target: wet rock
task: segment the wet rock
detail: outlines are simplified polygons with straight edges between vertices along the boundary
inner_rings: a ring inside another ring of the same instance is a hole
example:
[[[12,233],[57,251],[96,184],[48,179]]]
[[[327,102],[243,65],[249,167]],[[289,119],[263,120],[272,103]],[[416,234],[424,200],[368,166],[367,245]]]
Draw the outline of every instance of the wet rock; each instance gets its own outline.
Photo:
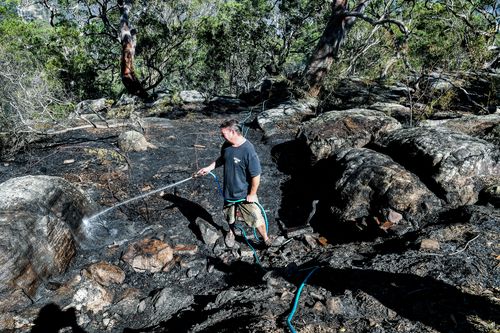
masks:
[[[417,128],[402,129],[391,133],[377,142],[387,153],[404,166],[417,174],[436,195],[445,200],[452,207],[477,203],[479,191],[484,188],[492,185],[500,178],[500,151],[494,145],[483,140],[442,128],[435,128],[421,127]]]
[[[285,102],[274,108],[266,110],[260,113],[257,118],[257,121],[261,129],[264,130],[264,135],[268,140],[272,137],[276,137],[276,140],[286,141],[291,139],[296,134],[301,121],[306,117],[314,115],[313,110],[317,106],[317,101],[311,99],[311,100]]]
[[[304,123],[300,128],[300,131],[297,137],[307,143],[315,160],[323,159],[332,155],[336,150],[344,148],[358,148],[363,147],[372,141],[384,134],[395,130],[401,128],[401,124],[393,118],[387,116],[383,113],[378,111],[363,109],[353,109],[344,111],[332,111],[324,113],[317,117]]]
[[[85,275],[94,280],[100,284],[104,286],[109,286],[112,284],[122,284],[125,278],[125,274],[122,269],[114,265],[104,262],[99,262],[90,265],[85,271]]]
[[[156,148],[156,146],[148,142],[147,141],[143,134],[135,131],[128,131],[121,134],[118,139],[118,145],[121,150],[126,152],[135,151],[144,151],[150,148]]]
[[[441,206],[440,200],[413,174],[406,170],[387,156],[365,148],[341,149],[335,157],[338,177],[333,185],[334,196],[331,201],[331,206],[335,216],[341,221],[365,221],[376,217],[380,227],[401,232],[405,232],[418,227],[420,223],[425,224],[425,216],[435,213]],[[387,212],[392,212],[392,221],[388,221]],[[398,219],[396,214],[401,214],[405,220]],[[387,221],[391,224],[383,225]]]
[[[158,272],[165,268],[173,259],[174,250],[169,245],[159,240],[153,239],[144,239],[130,245],[125,253],[121,258],[130,265],[135,272]]]
[[[40,283],[52,276],[56,276],[66,270],[76,252],[78,242],[86,241],[86,232],[81,219],[94,210],[95,206],[86,196],[70,183],[60,177],[40,176],[26,176],[8,180],[0,185],[0,249],[0,293],[5,295],[19,288],[29,295],[33,295]]]

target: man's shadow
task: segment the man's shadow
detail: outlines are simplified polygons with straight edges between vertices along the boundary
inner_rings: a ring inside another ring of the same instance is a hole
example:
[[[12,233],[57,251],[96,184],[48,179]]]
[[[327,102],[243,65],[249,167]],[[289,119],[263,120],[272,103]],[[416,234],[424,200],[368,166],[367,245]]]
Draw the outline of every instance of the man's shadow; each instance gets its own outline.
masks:
[[[161,195],[163,199],[172,203],[172,204],[164,209],[169,209],[178,208],[181,214],[186,217],[189,222],[189,226],[188,226],[195,235],[199,240],[203,240],[200,228],[195,221],[199,218],[209,223],[213,227],[217,230],[222,232],[223,228],[214,222],[213,218],[209,212],[200,205],[196,203],[185,198],[179,196],[175,193],[165,193]]]
[[[64,328],[71,327],[73,333],[87,333],[77,324],[75,308],[72,307],[64,311],[61,310],[58,305],[51,303],[44,306],[40,311],[37,318],[34,321],[34,325],[31,330],[31,333],[57,333]]]
[[[368,269],[338,269],[327,267],[320,267],[308,280],[308,284],[322,287],[337,295],[343,295],[346,289],[353,291],[361,290],[375,298],[387,307],[393,310],[398,314],[412,321],[417,321],[434,328],[440,332],[452,332],[477,333],[482,332],[469,321],[471,317],[476,316],[485,321],[500,323],[500,306],[486,298],[466,293],[453,286],[429,277],[422,277],[411,274],[392,273]],[[304,277],[295,275],[293,279],[295,284],[300,284]]]

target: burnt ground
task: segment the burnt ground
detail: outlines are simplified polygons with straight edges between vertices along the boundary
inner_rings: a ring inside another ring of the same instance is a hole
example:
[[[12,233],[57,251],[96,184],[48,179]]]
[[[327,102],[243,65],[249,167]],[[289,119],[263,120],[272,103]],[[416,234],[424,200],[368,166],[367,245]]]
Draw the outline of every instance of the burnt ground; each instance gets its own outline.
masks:
[[[259,196],[268,216],[270,235],[283,235],[288,228],[295,228],[306,222],[314,199],[320,199],[317,211],[311,222],[314,234],[297,236],[281,246],[265,250],[254,242],[261,264],[257,264],[251,255],[243,238],[238,236],[239,250],[226,250],[219,239],[214,248],[203,244],[198,223],[208,223],[221,233],[226,228],[220,211],[222,203],[215,180],[209,176],[166,189],[164,199],[155,193],[122,206],[88,224],[92,237],[81,248],[69,271],[64,276],[54,277],[39,294],[38,308],[49,302],[39,313],[34,330],[43,331],[45,316],[73,322],[76,314],[50,306],[50,288],[63,283],[89,263],[103,260],[120,266],[127,274],[125,285],[141,290],[144,298],[167,286],[181,286],[195,297],[191,306],[158,323],[152,324],[143,313],[117,317],[114,332],[271,332],[287,330],[286,319],[292,309],[295,293],[311,269],[318,268],[310,277],[301,297],[294,324],[300,332],[498,332],[500,321],[499,211],[490,207],[471,206],[444,213],[425,229],[401,236],[355,230],[351,226],[338,224],[321,205],[321,199],[327,192],[328,165],[311,166],[305,148],[291,139],[275,143],[265,142],[261,131],[253,127],[248,130],[247,138],[253,142],[261,159],[263,173]],[[38,174],[61,176],[78,186],[104,208],[190,177],[195,171],[211,162],[217,155],[222,142],[217,125],[227,117],[242,119],[247,115],[189,113],[170,119],[151,118],[143,125],[145,137],[159,148],[145,152],[121,153],[115,144],[122,128],[74,131],[34,145],[11,160],[0,163],[0,183],[12,177]],[[152,236],[173,244],[196,244],[199,250],[194,256],[178,258],[178,264],[168,273],[134,273],[120,258],[129,241]],[[100,332],[101,314],[90,315],[90,323],[72,331]],[[441,245],[439,250],[422,250],[419,245],[423,239],[437,239]]]

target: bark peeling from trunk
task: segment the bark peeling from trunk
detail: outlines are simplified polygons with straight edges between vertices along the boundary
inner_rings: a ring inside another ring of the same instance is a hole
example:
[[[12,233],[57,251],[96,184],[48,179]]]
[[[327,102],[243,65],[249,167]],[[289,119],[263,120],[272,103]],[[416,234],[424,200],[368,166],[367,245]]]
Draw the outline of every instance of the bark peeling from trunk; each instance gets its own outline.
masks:
[[[310,58],[308,65],[304,73],[304,80],[307,87],[308,95],[315,97],[319,95],[324,79],[328,73],[332,64],[335,59],[348,31],[354,23],[355,17],[345,15],[348,11],[347,7],[348,3],[347,0],[337,0],[332,3],[332,14],[314,52]],[[354,11],[359,12],[363,12],[370,0],[359,2]]]
[[[129,14],[131,6],[131,1],[118,0],[121,15],[120,20],[120,39],[122,48],[121,61],[121,75],[122,81],[128,93],[139,97],[143,99],[147,98],[148,94],[137,77],[134,67],[135,43],[135,30],[131,29],[129,21]]]

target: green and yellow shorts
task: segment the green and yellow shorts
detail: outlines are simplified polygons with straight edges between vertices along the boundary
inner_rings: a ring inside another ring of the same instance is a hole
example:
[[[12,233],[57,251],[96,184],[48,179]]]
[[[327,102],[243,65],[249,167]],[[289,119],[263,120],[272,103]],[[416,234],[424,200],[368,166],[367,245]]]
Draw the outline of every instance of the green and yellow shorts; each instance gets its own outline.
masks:
[[[255,203],[241,202],[235,203],[225,202],[223,209],[223,212],[227,222],[230,224],[235,223],[235,221],[243,219],[247,225],[255,228],[266,224],[261,210],[259,206]]]

